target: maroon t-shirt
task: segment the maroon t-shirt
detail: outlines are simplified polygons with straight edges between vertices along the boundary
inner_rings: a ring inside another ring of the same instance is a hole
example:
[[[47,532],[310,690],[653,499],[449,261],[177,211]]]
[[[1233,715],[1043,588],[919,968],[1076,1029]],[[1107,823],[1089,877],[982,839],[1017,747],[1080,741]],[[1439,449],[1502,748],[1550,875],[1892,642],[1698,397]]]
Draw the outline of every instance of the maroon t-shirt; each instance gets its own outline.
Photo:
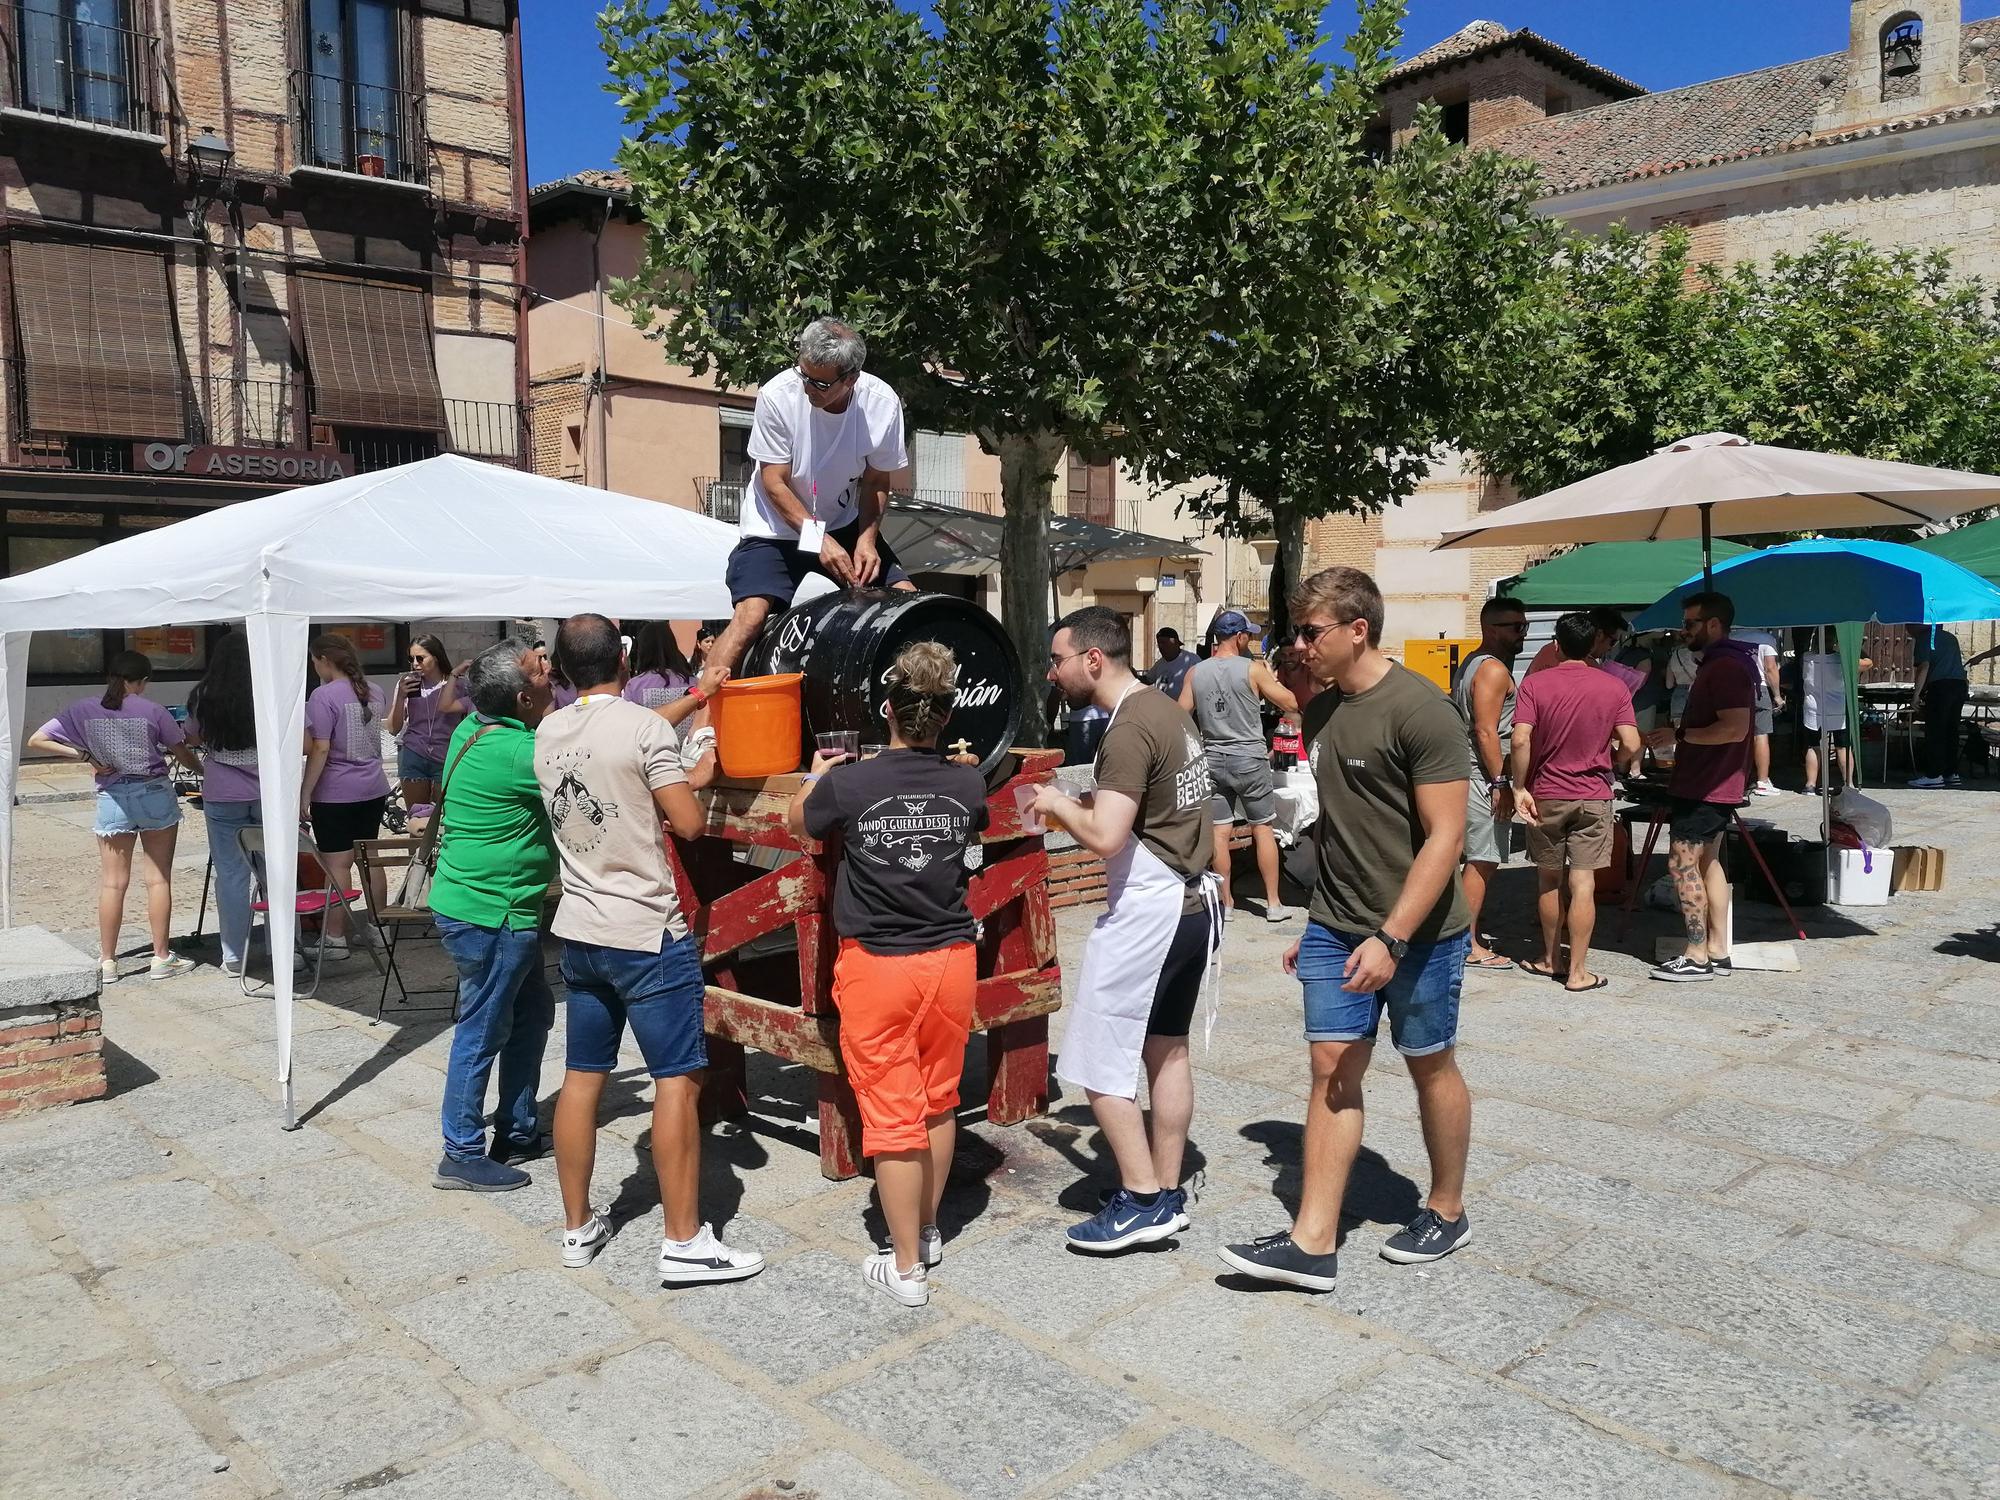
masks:
[[[1604,800],[1612,797],[1612,761],[1609,747],[1613,731],[1620,725],[1636,727],[1631,698],[1622,681],[1581,661],[1525,677],[1516,691],[1514,727],[1532,726],[1527,789],[1538,800]]]
[[[1689,800],[1734,805],[1744,800],[1746,766],[1751,744],[1751,729],[1747,723],[1742,741],[1719,745],[1700,745],[1687,741],[1684,731],[1714,726],[1722,711],[1733,708],[1754,709],[1757,681],[1753,666],[1754,652],[1727,649],[1731,643],[1723,642],[1706,650],[1687,697],[1681,727],[1683,731],[1669,783],[1669,794]]]

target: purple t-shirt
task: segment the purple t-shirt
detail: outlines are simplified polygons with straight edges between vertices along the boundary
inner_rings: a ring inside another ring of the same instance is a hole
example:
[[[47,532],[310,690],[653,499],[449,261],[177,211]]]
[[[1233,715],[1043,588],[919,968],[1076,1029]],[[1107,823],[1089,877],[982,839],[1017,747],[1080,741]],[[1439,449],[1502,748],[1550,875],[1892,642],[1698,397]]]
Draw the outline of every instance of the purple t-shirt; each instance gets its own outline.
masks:
[[[438,683],[421,687],[416,696],[406,700],[404,729],[401,738],[401,747],[433,761],[441,761],[444,757],[453,732],[466,715],[464,707],[447,714],[441,707],[444,690],[449,680],[460,704],[470,704],[470,693],[465,678],[440,679]]]
[[[694,680],[680,673],[645,672],[630,678],[620,694],[625,699],[650,709],[659,707],[677,700],[686,694]]]
[[[184,732],[166,708],[142,696],[128,693],[118,709],[106,709],[99,698],[78,699],[36,732],[83,751],[112,770],[95,773],[97,788],[161,779],[167,773],[163,749],[184,743]]]
[[[1514,708],[1514,727],[1532,727],[1527,788],[1535,798],[1551,800],[1607,800],[1613,795],[1611,742],[1617,727],[1636,725],[1629,689],[1618,675],[1571,662],[1525,678],[1517,690]]]
[[[260,799],[260,786],[257,749],[223,750],[203,744],[200,751],[203,768],[202,796],[204,804],[254,802]],[[189,736],[199,739],[202,735],[198,717],[191,713],[185,726]]]
[[[372,712],[366,715],[351,683],[345,677],[322,685],[311,694],[306,705],[306,721],[310,738],[329,742],[329,755],[313,793],[314,803],[347,803],[368,801],[389,795],[389,782],[381,757],[383,710],[380,691],[371,684],[368,690]]]
[[[552,700],[551,711],[572,706],[578,699],[581,693],[573,687],[552,682],[551,687]]]

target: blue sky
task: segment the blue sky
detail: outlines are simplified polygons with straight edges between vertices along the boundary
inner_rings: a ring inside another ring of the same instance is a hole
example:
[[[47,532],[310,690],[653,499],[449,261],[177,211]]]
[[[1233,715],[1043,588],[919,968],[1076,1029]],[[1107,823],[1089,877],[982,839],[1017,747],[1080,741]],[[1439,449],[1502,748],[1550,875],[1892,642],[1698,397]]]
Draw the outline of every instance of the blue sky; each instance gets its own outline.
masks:
[[[1422,49],[1476,19],[1490,19],[1511,27],[1527,26],[1608,69],[1657,90],[1846,49],[1849,8],[1847,0],[1408,0],[1405,53]],[[613,99],[602,91],[604,65],[590,6],[582,0],[529,0],[523,4],[530,181],[543,182],[589,167],[609,166],[622,127]],[[1353,13],[1350,0],[1338,0],[1329,10],[1329,28],[1346,32]],[[2000,6],[1967,0],[1967,19],[1998,13]],[[898,0],[915,9],[920,0]]]

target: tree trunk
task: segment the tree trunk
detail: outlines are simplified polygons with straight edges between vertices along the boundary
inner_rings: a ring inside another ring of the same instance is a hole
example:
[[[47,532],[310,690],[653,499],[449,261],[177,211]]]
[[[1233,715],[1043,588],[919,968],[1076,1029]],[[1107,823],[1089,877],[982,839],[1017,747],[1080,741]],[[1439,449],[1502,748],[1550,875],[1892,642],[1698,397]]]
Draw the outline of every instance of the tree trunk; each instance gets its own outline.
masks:
[[[1051,574],[1048,538],[1056,466],[1065,446],[1056,434],[1045,431],[1005,434],[996,445],[1001,464],[1002,525],[1001,562],[1003,625],[1022,663],[1020,743],[1037,747],[1047,741],[1048,725],[1044,707],[1046,666],[1050,623]]]
[[[1278,545],[1270,580],[1269,614],[1278,640],[1282,642],[1288,637],[1290,626],[1288,600],[1305,576],[1305,519],[1294,507],[1281,501],[1273,504],[1273,528]]]

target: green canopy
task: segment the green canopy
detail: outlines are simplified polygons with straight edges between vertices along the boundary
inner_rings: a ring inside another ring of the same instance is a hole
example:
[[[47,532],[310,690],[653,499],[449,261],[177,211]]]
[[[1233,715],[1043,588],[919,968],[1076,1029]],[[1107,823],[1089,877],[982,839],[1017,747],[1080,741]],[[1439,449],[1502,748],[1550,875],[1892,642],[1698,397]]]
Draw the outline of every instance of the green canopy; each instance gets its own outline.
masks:
[[[1957,564],[1994,583],[2000,584],[2000,519],[1992,519],[1949,530],[1916,540],[1912,545]]]
[[[1584,545],[1531,568],[1500,590],[1532,608],[1585,608],[1602,605],[1640,607],[1653,603],[1702,569],[1701,542],[1697,539],[1644,541],[1612,541]],[[1717,563],[1751,549],[1719,538],[1712,543],[1711,558]]]

